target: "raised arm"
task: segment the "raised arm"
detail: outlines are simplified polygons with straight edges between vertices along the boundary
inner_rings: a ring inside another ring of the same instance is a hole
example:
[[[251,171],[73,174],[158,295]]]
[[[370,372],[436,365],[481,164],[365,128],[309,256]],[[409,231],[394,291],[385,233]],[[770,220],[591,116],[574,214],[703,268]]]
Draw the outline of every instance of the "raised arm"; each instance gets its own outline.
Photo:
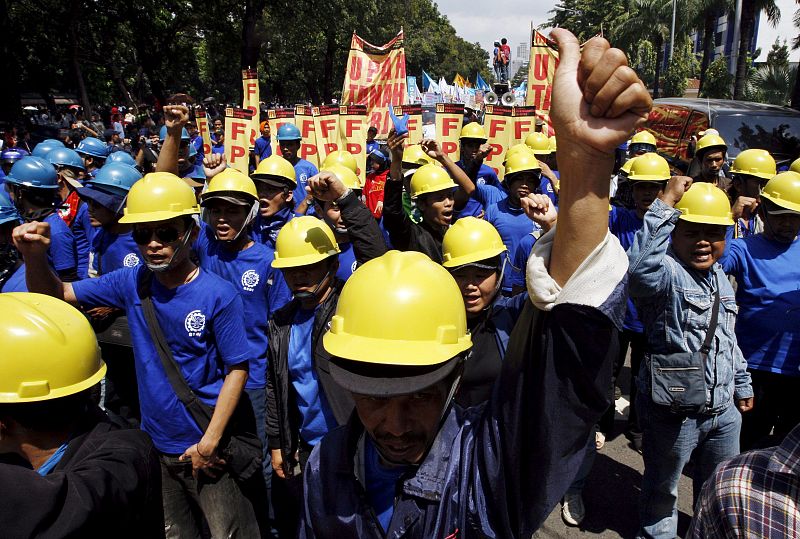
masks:
[[[19,226],[14,229],[12,236],[15,247],[21,254],[25,263],[26,285],[29,291],[48,295],[65,301],[75,306],[79,305],[71,284],[67,282],[63,282],[50,266],[47,257],[47,253],[51,242],[50,227],[48,223],[34,221]]]
[[[165,139],[160,150],[156,167],[156,172],[169,172],[178,175],[178,156],[182,130],[189,120],[189,111],[187,107],[183,105],[167,105],[163,109],[167,131]]]

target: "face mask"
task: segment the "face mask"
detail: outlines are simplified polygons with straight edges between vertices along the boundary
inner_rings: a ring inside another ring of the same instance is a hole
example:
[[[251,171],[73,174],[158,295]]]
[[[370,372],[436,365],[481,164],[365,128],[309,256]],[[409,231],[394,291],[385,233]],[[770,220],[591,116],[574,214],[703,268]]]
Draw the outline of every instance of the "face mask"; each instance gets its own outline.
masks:
[[[179,245],[174,251],[172,256],[165,262],[161,264],[153,264],[145,261],[146,266],[152,271],[156,273],[162,273],[168,270],[171,266],[176,257],[181,250],[187,246],[192,231],[192,227],[189,227],[185,233]]]

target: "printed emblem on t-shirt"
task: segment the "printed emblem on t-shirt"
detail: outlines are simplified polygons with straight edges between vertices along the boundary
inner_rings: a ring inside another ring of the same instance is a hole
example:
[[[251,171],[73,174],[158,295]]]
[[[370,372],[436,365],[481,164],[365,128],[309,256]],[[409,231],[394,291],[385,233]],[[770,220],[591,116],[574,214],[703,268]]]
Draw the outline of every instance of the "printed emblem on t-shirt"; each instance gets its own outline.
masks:
[[[479,185],[485,185],[486,181],[484,177],[480,177],[476,179],[476,184]]]
[[[254,270],[251,269],[246,271],[242,274],[241,281],[244,290],[252,292],[259,282],[260,278],[259,274]]]
[[[130,253],[124,257],[123,262],[123,267],[135,267],[139,265],[140,261],[139,257],[134,253]]]
[[[205,315],[199,310],[194,310],[187,315],[185,319],[185,328],[190,337],[199,337],[205,327],[206,319]]]
[[[356,271],[357,266],[358,262],[354,260],[351,266],[351,273]]]

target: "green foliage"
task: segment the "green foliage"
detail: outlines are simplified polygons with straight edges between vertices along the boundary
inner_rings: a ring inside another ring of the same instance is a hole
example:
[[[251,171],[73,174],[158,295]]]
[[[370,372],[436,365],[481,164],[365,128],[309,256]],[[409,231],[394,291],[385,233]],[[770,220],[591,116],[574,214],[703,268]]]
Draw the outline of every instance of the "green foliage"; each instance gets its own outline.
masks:
[[[786,40],[784,39],[782,46],[780,43],[780,38],[776,38],[775,42],[772,44],[771,49],[768,53],[766,61],[767,64],[779,67],[788,68],[789,64],[789,52]]]
[[[541,27],[553,27],[557,26],[565,28],[574,33],[582,42],[602,33],[607,34],[619,18],[623,16],[627,9],[625,3],[618,0],[561,0],[550,12],[553,16]]]
[[[668,65],[664,78],[664,97],[682,97],[687,88],[688,78],[696,74],[699,69],[699,63],[692,50],[692,44],[689,40],[685,40],[684,43],[676,45],[673,56]]]
[[[724,57],[719,57],[710,64],[706,73],[706,78],[700,96],[705,97],[721,99],[730,99],[732,95],[731,90],[733,82],[733,77],[728,70],[727,59]]]
[[[746,100],[784,106],[789,104],[797,73],[797,67],[789,67],[787,61],[787,65],[773,64],[763,64],[750,70],[744,96]]]
[[[649,40],[641,40],[635,47],[631,49],[632,53],[629,58],[630,65],[636,72],[645,85],[649,87],[653,84],[655,76],[656,56],[655,50],[652,44]]]

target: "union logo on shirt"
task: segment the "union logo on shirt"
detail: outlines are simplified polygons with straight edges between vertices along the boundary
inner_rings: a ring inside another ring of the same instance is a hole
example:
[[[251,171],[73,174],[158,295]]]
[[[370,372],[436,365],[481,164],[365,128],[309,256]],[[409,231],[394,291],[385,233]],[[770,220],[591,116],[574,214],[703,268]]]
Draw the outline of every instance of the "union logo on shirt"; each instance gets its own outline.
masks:
[[[205,315],[199,310],[193,310],[185,317],[185,328],[189,336],[194,337],[199,337],[205,327],[206,319]]]
[[[123,262],[123,267],[135,267],[139,265],[140,261],[139,257],[134,253],[130,253],[124,257]]]
[[[249,269],[242,274],[241,281],[244,290],[252,292],[258,284],[260,280],[260,277],[256,271],[252,269]]]

